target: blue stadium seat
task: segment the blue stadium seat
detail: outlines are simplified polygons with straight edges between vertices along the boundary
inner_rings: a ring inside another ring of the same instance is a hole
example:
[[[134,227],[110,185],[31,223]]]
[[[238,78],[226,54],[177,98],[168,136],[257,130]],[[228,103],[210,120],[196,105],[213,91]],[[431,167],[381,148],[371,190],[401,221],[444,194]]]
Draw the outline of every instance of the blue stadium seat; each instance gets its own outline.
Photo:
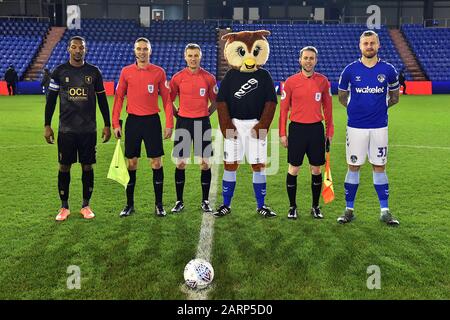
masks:
[[[358,46],[359,38],[360,34],[366,29],[366,25],[311,25],[301,24],[285,25],[259,24],[243,25],[237,24],[232,26],[233,31],[266,29],[272,32],[268,38],[271,48],[271,55],[268,62],[265,67],[270,71],[274,80],[284,80],[289,76],[299,71],[298,55],[301,48],[307,45],[313,45],[319,50],[319,62],[317,68],[332,81],[337,81],[341,72],[346,65],[359,57],[360,53]],[[380,52],[380,57],[391,63],[398,69],[402,69],[404,66],[390,38],[386,27],[384,26],[378,31],[382,45]]]
[[[8,19],[0,19],[0,53],[2,57],[2,63],[0,66],[0,74],[2,78],[6,70],[11,64],[15,67],[20,80],[21,79],[38,50],[41,43],[49,27],[49,24],[44,22],[30,21],[25,21],[21,19]]]
[[[96,65],[101,69],[105,80],[118,80],[122,67],[133,62],[133,44],[136,39],[141,36],[147,37],[152,43],[152,52],[151,61],[161,66],[166,70],[167,76],[170,80],[173,74],[184,67],[183,52],[185,45],[190,42],[197,42],[202,48],[205,60],[209,56],[213,56],[214,70],[217,62],[217,33],[215,24],[195,21],[167,21],[153,22],[149,28],[143,28],[131,20],[116,20],[84,19],[82,31],[66,31],[60,43],[54,49],[46,67],[53,68],[57,65],[66,61],[68,57],[65,50],[69,37],[80,34],[86,38],[88,50],[87,61]]]
[[[411,48],[414,52],[423,70],[427,75],[430,80],[440,81],[450,79],[450,51],[450,28],[441,28],[423,27],[422,25],[406,24],[403,25],[401,30],[405,36]]]

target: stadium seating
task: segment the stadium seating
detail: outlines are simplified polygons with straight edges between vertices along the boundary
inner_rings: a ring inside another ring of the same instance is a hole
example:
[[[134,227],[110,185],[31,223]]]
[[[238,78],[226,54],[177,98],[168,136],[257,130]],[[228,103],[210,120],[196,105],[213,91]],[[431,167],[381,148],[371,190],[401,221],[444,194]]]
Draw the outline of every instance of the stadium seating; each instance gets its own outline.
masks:
[[[17,72],[20,80],[39,48],[48,30],[49,26],[49,22],[40,22],[30,19],[0,19],[0,33],[1,37],[0,42],[0,55],[1,59],[0,64],[0,78],[3,78],[5,72],[9,65],[13,65]]]
[[[186,44],[192,42],[200,44],[203,52],[202,66],[216,76],[218,65],[217,22],[171,20],[167,21],[153,21],[149,28],[141,27],[135,20],[82,19],[81,30],[66,30],[62,39],[54,49],[46,66],[52,70],[55,66],[68,61],[67,45],[68,39],[76,34],[86,37],[88,50],[86,60],[101,68],[105,80],[118,80],[122,67],[134,61],[133,46],[135,39],[141,36],[149,38],[152,44],[152,62],[163,67],[169,79],[179,70],[185,66],[183,51]],[[234,31],[268,29],[272,34],[268,37],[271,48],[271,55],[265,67],[269,70],[275,80],[282,81],[299,70],[298,57],[299,50],[306,45],[314,45],[319,51],[319,60],[316,70],[323,73],[332,81],[337,82],[341,72],[345,66],[360,56],[358,45],[360,34],[366,29],[366,25],[348,24],[230,24],[219,27],[229,27]],[[0,19],[0,57],[0,76],[3,77],[5,71],[10,64],[14,65],[20,78],[24,74],[38,50],[49,28],[49,23],[28,19]],[[423,69],[431,80],[448,80],[450,72],[450,28],[425,28],[420,25],[403,25],[402,30]],[[399,70],[405,68],[384,25],[378,32],[381,42],[380,57],[391,63]],[[410,75],[406,72],[406,79],[411,79]]]
[[[402,31],[414,52],[418,61],[430,80],[435,81],[442,81],[450,79],[450,28],[440,28],[424,27],[421,25],[413,25],[409,24],[402,26]]]
[[[178,71],[186,66],[183,55],[184,49],[187,43],[192,42],[198,43],[202,48],[203,57],[202,62],[202,67],[215,75],[217,70],[217,31],[214,23],[207,23],[195,21],[181,21],[183,20],[153,22],[149,28],[140,27],[137,23],[131,20],[114,20],[86,19],[82,21],[81,30],[67,30],[62,39],[54,49],[46,66],[51,70],[56,66],[68,60],[67,43],[70,38],[75,35],[80,35],[86,38],[88,48],[86,60],[98,66],[102,71],[104,79],[117,81],[120,75],[120,70],[126,65],[134,62],[133,43],[139,37],[146,37],[151,41],[152,49],[151,62],[161,66],[165,69],[169,79]]]
[[[265,29],[272,32],[268,38],[271,50],[270,56],[268,62],[265,67],[270,71],[274,80],[284,80],[291,75],[299,71],[299,67],[298,58],[300,49],[308,45],[315,46],[319,52],[318,64],[316,70],[322,73],[328,77],[330,81],[338,81],[340,74],[346,65],[359,58],[361,54],[358,46],[361,33],[367,29],[366,25],[346,24],[331,24],[327,25],[317,24],[308,25],[308,24],[236,24],[232,26],[232,31],[253,30]],[[377,32],[380,38],[381,46],[379,53],[380,58],[387,61],[395,66],[398,71],[405,67],[388,33],[388,29],[384,26]]]

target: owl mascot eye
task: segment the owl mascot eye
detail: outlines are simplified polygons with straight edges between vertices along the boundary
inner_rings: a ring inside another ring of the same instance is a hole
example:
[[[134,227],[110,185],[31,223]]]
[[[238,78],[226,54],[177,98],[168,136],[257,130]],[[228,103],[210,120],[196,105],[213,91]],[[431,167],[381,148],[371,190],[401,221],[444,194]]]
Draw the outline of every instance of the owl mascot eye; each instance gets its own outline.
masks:
[[[223,98],[218,100],[217,107],[221,131],[227,138],[227,132],[232,133],[236,129],[232,122],[232,118],[241,119],[257,119],[258,123],[253,127],[256,137],[264,139],[266,135],[274,116],[277,100],[273,101],[276,96],[274,85],[270,73],[266,70],[261,68],[268,60],[270,51],[269,44],[266,38],[271,33],[266,30],[260,30],[256,31],[245,31],[234,33],[229,33],[222,36],[222,40],[226,40],[224,51],[224,56],[231,68],[227,73],[221,83],[222,90],[219,90],[219,95]]]

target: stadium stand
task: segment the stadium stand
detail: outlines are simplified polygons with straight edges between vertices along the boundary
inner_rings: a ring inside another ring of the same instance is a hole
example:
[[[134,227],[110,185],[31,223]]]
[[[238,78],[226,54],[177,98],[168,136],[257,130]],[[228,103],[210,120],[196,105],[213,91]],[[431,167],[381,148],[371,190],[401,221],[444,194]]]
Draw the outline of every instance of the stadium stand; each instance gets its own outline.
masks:
[[[270,43],[271,49],[270,57],[265,67],[270,71],[274,80],[282,81],[299,70],[298,56],[301,48],[308,45],[313,45],[319,50],[319,58],[316,70],[328,77],[330,81],[338,82],[340,74],[346,65],[360,57],[359,40],[360,34],[368,28],[364,25],[352,24],[331,24],[327,25],[317,24],[240,24],[236,24],[231,26],[233,31],[266,29],[272,32],[268,38]],[[394,65],[398,71],[405,67],[388,33],[388,29],[384,26],[379,30],[376,30],[380,37],[381,47],[379,53],[380,58]]]
[[[139,37],[146,37],[151,41],[152,47],[151,62],[165,68],[168,78],[185,66],[183,55],[184,49],[187,43],[192,42],[198,43],[202,48],[203,55],[202,66],[212,74],[216,74],[217,68],[217,31],[214,23],[194,21],[170,20],[153,22],[149,28],[140,27],[134,20],[114,20],[86,19],[82,21],[81,30],[66,30],[62,39],[54,49],[46,66],[51,70],[56,66],[68,60],[68,54],[66,50],[68,41],[72,36],[79,35],[85,37],[88,49],[86,60],[98,66],[102,71],[105,80],[119,80],[121,67],[134,62],[133,43]]]
[[[1,37],[0,44],[0,55],[1,59],[0,66],[0,77],[3,77],[5,72],[9,65],[13,65],[17,71],[19,79],[21,79],[39,48],[48,30],[49,26],[49,22],[42,22],[32,19],[11,18],[7,19],[2,18],[0,21],[0,33]]]
[[[402,31],[415,54],[418,61],[430,80],[435,81],[444,81],[450,79],[450,28],[440,28],[424,27],[420,25],[407,24],[402,26]]]
[[[169,80],[175,72],[184,67],[183,51],[187,42],[196,42],[202,46],[203,54],[202,66],[216,76],[218,67],[218,34],[217,21],[191,21],[175,20],[153,21],[149,29],[142,27],[133,20],[84,19],[80,30],[66,30],[61,40],[55,47],[46,65],[51,70],[57,65],[68,60],[67,45],[68,39],[75,35],[84,36],[88,43],[87,61],[99,66],[103,73],[105,80],[117,81],[122,67],[133,62],[133,41],[143,35],[151,40],[153,52],[150,61],[165,68]],[[333,82],[338,81],[340,73],[346,65],[360,56],[358,44],[360,34],[366,29],[366,25],[350,24],[230,24],[219,26],[223,28],[229,27],[234,31],[266,29],[271,31],[269,38],[271,54],[266,67],[272,74],[274,80],[281,81],[298,71],[298,52],[303,46],[313,45],[319,49],[319,60],[317,71],[323,73]],[[0,65],[0,77],[10,64],[14,65],[21,79],[38,51],[49,28],[49,22],[39,22],[33,19],[10,18],[0,20],[0,56],[2,57]],[[403,25],[401,29],[420,64],[430,80],[448,80],[450,72],[450,28],[425,28],[420,25]],[[405,67],[395,47],[386,27],[382,26],[378,32],[381,42],[380,57],[391,63],[399,70]],[[412,79],[411,75],[406,71],[407,80]]]

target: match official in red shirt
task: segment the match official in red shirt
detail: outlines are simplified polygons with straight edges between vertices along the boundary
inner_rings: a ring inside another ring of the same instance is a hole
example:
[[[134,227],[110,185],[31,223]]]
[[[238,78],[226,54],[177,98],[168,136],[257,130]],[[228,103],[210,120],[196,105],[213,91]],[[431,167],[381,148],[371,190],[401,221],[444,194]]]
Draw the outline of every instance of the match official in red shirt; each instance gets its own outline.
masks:
[[[282,94],[279,123],[279,133],[282,145],[288,148],[288,159],[289,167],[286,182],[287,191],[290,203],[288,218],[297,219],[296,191],[297,187],[297,176],[305,154],[308,157],[312,175],[311,183],[312,195],[312,204],[311,213],[314,218],[323,219],[323,214],[319,207],[319,202],[322,184],[321,166],[325,164],[325,143],[330,143],[334,133],[334,129],[332,113],[332,100],[329,80],[323,75],[314,71],[317,61],[318,53],[316,47],[308,46],[301,49],[299,61],[302,71],[292,76],[286,80]],[[290,121],[288,135],[286,131],[286,124],[289,111],[290,111]],[[321,120],[325,120],[326,130],[325,130]]]
[[[128,160],[128,168],[130,179],[126,190],[127,204],[120,214],[121,218],[129,215],[134,211],[134,192],[138,159],[141,153],[141,145],[144,140],[147,156],[150,160],[153,173],[153,182],[155,194],[155,212],[157,216],[166,216],[162,201],[164,176],[161,158],[164,154],[161,123],[159,115],[158,95],[162,96],[166,119],[166,127],[164,131],[164,139],[170,138],[172,134],[173,122],[173,113],[168,84],[165,72],[162,68],[150,63],[151,48],[150,41],[145,38],[138,38],[134,45],[134,51],[136,58],[136,63],[127,66],[122,69],[115,95],[113,111],[113,125],[115,138],[121,137],[121,128],[119,123],[124,97],[127,96],[127,103],[126,110],[128,114],[125,126],[125,156]]]
[[[177,119],[175,133],[175,139],[173,152],[173,156],[176,160],[175,181],[177,197],[177,201],[171,211],[175,213],[181,212],[184,208],[183,195],[185,180],[185,169],[187,160],[190,156],[192,142],[194,145],[194,155],[201,159],[200,165],[201,171],[202,200],[201,207],[204,212],[212,212],[209,202],[209,195],[211,179],[211,170],[209,160],[213,154],[211,140],[211,126],[209,116],[215,111],[216,107],[215,101],[218,92],[215,77],[200,66],[202,54],[200,45],[191,43],[185,46],[184,57],[188,66],[174,75],[170,82],[170,94],[173,102],[179,95],[179,106],[178,110],[173,106]]]

